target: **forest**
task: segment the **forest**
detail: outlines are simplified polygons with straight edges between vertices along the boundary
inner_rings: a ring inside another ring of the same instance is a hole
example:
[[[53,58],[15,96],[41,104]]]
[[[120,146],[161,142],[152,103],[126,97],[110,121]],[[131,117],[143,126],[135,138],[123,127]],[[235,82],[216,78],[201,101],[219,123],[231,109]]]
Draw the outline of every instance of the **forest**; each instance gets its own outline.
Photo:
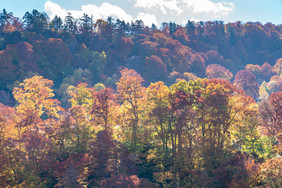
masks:
[[[163,23],[161,27],[154,25],[148,27],[140,20],[130,23],[113,18],[93,20],[89,15],[85,14],[79,19],[75,19],[70,13],[64,18],[57,17],[50,19],[46,13],[35,10],[27,11],[22,18],[15,17],[4,8],[0,13],[0,187],[114,187],[119,188],[130,187],[141,188],[160,187],[164,188],[175,187],[281,187],[282,180],[282,25],[275,25],[271,23],[247,22],[224,23],[220,21],[195,22],[189,20],[185,26],[171,22]]]

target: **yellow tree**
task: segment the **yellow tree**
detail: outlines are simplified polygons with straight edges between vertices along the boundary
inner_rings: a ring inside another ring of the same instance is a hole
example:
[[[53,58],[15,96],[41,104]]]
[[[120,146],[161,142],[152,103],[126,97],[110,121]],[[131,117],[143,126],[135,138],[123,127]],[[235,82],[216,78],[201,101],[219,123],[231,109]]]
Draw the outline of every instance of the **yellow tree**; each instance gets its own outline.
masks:
[[[75,151],[78,152],[82,153],[87,151],[89,142],[91,137],[91,133],[94,131],[94,127],[90,127],[90,115],[93,102],[93,100],[92,89],[88,88],[86,83],[81,83],[75,87],[71,85],[68,89],[68,94],[72,97],[69,101],[71,102],[71,107],[69,110],[69,121],[68,119],[69,127],[69,131],[71,142],[71,146],[74,146]]]
[[[47,136],[45,126],[42,126],[47,119],[58,119],[61,108],[57,100],[51,98],[54,96],[52,88],[53,83],[51,80],[45,79],[41,76],[35,76],[26,80],[17,87],[14,88],[13,93],[17,102],[16,111],[18,118],[16,125],[18,131],[19,151],[22,155],[18,163],[19,165],[18,171],[15,171],[16,176],[26,180],[20,183],[20,186],[29,187],[33,186],[38,187],[43,186],[44,182],[38,174],[48,174],[50,167],[47,163],[48,160],[52,160],[53,157],[48,154],[48,150],[51,146],[50,140]]]
[[[88,88],[86,83],[81,83],[75,87],[73,86],[69,86],[67,90],[68,94],[72,97],[69,101],[71,102],[71,106],[82,105],[85,109],[90,110],[92,103],[92,93],[90,89]]]
[[[15,116],[15,112],[14,108],[6,106],[0,103],[0,185],[4,187],[14,186],[13,185],[14,183],[18,181],[17,170],[19,169],[18,166],[18,162],[15,161],[20,160],[21,156],[22,157],[17,150],[16,146],[15,148],[15,143],[18,143],[13,139],[15,139],[17,134],[14,126]]]
[[[137,141],[137,135],[139,119],[140,111],[140,107],[142,99],[144,96],[144,89],[142,86],[143,79],[135,70],[126,68],[122,70],[121,71],[121,77],[117,83],[116,82],[117,87],[118,95],[120,99],[123,103],[123,106],[127,109],[129,118],[129,125],[132,130],[130,131],[132,132],[131,137],[131,143],[133,151],[136,151]]]
[[[16,99],[17,103],[16,111],[18,115],[22,116],[22,120],[20,121],[19,126],[23,127],[31,125],[38,130],[38,124],[43,116],[45,117],[51,117],[58,118],[59,116],[58,112],[62,109],[59,105],[59,101],[51,98],[54,97],[53,90],[50,88],[53,86],[53,82],[51,80],[45,79],[41,76],[35,76],[24,80],[25,81],[18,86],[20,87],[15,87],[13,91],[14,98]]]
[[[146,93],[147,100],[146,101],[146,108],[148,115],[148,121],[150,121],[154,127],[159,139],[162,141],[163,149],[164,151],[168,149],[168,137],[167,124],[169,113],[169,91],[168,87],[162,82],[160,81],[156,83],[151,83],[151,85],[147,88]]]

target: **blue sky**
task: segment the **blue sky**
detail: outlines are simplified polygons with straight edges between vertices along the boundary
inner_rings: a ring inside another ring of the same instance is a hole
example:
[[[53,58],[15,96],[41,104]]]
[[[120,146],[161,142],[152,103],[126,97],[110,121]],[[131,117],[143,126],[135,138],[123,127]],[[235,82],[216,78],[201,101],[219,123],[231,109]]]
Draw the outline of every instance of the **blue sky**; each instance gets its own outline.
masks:
[[[45,11],[52,19],[56,14],[64,18],[67,12],[71,12],[76,18],[80,17],[83,13],[87,13],[93,16],[94,19],[103,18],[110,16],[128,21],[139,19],[142,19],[146,25],[150,25],[154,23],[160,26],[162,22],[174,21],[179,24],[185,24],[189,20],[193,20],[197,21],[201,20],[205,21],[210,20],[223,20],[225,23],[230,22],[234,22],[239,20],[244,22],[251,21],[258,21],[263,23],[270,22],[277,24],[282,24],[282,0],[0,0],[0,8],[6,8],[8,12],[13,12],[16,17],[22,17],[26,11],[32,11],[32,9],[36,9],[40,11]]]

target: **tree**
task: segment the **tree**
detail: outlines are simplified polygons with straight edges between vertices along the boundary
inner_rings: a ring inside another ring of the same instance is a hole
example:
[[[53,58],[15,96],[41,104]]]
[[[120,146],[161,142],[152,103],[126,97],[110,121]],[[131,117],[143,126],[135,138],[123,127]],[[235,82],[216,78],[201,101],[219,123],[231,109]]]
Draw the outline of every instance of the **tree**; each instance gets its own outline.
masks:
[[[191,35],[191,38],[193,38],[195,33],[195,25],[196,25],[194,21],[192,21],[188,20],[188,21],[185,27],[186,27],[187,33],[190,37]]]
[[[63,23],[62,19],[58,16],[56,15],[52,21],[51,21],[49,25],[50,29],[52,29],[56,32],[58,32],[62,29]]]
[[[91,18],[86,14],[84,13],[82,17],[80,18],[81,24],[81,32],[84,33],[88,33],[92,32],[93,28],[93,22],[92,18]]]
[[[68,94],[72,97],[69,101],[71,102],[71,106],[73,107],[78,105],[82,106],[86,109],[88,110],[90,109],[93,102],[91,90],[88,88],[86,87],[89,86],[85,83],[81,83],[76,86],[77,87],[71,86],[68,89]]]
[[[162,171],[170,171],[169,167],[171,164],[171,150],[170,148],[171,144],[171,140],[169,129],[170,131],[169,122],[170,113],[169,106],[169,89],[163,82],[159,81],[160,82],[152,83],[150,85],[146,91],[146,105],[144,111],[146,111],[146,118],[144,122],[145,126],[149,136],[144,138],[149,140],[147,145],[152,147],[151,151],[155,154],[155,158],[158,160],[147,160],[147,156],[145,155],[146,164],[153,167],[152,172],[160,166],[158,164],[157,167],[151,165],[158,162],[163,164]],[[149,151],[144,153],[149,155]],[[149,173],[146,173],[146,176],[149,176]],[[156,154],[154,153],[156,150]]]
[[[23,116],[21,123],[23,123],[22,126],[27,126],[31,124],[35,124],[33,128],[38,128],[36,123],[41,117],[45,116],[49,117],[58,118],[60,113],[58,113],[61,109],[59,105],[59,101],[55,99],[51,99],[54,97],[53,90],[50,88],[53,86],[53,82],[51,80],[45,79],[41,76],[35,76],[29,79],[25,79],[23,83],[13,89],[13,94],[18,104],[16,108],[17,113]]]
[[[20,178],[17,173],[20,171],[19,165],[20,166],[17,160],[20,160],[23,156],[22,157],[22,152],[18,150],[16,146],[17,138],[16,136],[17,134],[15,126],[16,116],[15,109],[11,107],[6,106],[0,103],[0,158],[0,167],[1,165],[0,172],[0,185],[5,187],[6,186],[12,186],[18,183]]]
[[[169,90],[168,88],[163,82],[159,81],[160,82],[153,83],[147,88],[146,93],[147,100],[146,101],[147,103],[146,108],[148,111],[148,118],[152,123],[153,126],[155,126],[155,130],[159,136],[159,138],[162,142],[163,146],[163,150],[168,149],[168,138],[169,140],[168,134],[168,130],[167,123],[169,115]]]
[[[47,14],[43,12],[44,13],[40,13],[38,10],[34,9],[31,13],[27,11],[23,17],[23,23],[25,24],[26,28],[31,30],[32,31],[40,33],[48,28],[48,19],[49,19]]]
[[[68,11],[66,18],[65,16],[64,23],[65,23],[64,25],[65,31],[70,32],[68,33],[75,34],[77,31],[77,25],[71,13],[69,12]]]
[[[261,77],[262,76],[261,73],[262,71],[260,66],[259,65],[247,64],[245,68],[245,69],[249,70],[255,75],[257,79]]]
[[[76,105],[69,109],[70,114],[69,121],[71,130],[70,131],[71,140],[72,144],[71,143],[72,150],[78,153],[87,153],[89,150],[89,145],[93,134],[90,134],[95,130],[94,127],[90,127],[89,115],[88,117],[89,111],[87,114],[86,111],[88,109],[84,108],[82,105]]]
[[[278,142],[277,148],[281,155],[281,149],[282,135],[282,108],[282,92],[271,93],[270,100],[268,101],[263,101],[260,103],[260,107],[259,109],[262,120],[263,133],[267,135],[268,136],[275,138]]]
[[[59,113],[62,109],[59,105],[59,101],[51,98],[54,96],[52,88],[53,82],[49,80],[45,79],[41,76],[35,76],[26,80],[17,87],[14,88],[13,93],[18,104],[16,108],[18,119],[16,123],[17,134],[19,143],[18,147],[20,152],[24,152],[22,153],[24,161],[19,161],[20,169],[23,169],[26,173],[17,172],[17,175],[26,180],[18,183],[22,186],[44,186],[42,179],[47,178],[52,167],[49,162],[53,161],[55,156],[50,154],[48,148],[52,147],[51,141],[46,135],[46,129],[45,121],[50,120],[56,120],[60,117]],[[46,176],[43,175],[39,176],[39,174],[45,174]]]
[[[131,129],[131,140],[132,150],[136,152],[137,146],[138,138],[137,138],[139,122],[139,117],[141,110],[140,108],[141,104],[141,100],[144,96],[144,90],[142,86],[143,78],[136,72],[134,70],[125,68],[125,69],[121,70],[121,77],[117,83],[116,82],[117,87],[118,95],[123,104],[128,111],[129,119],[130,122],[128,122]]]
[[[256,80],[256,78],[252,72],[248,70],[242,70],[238,72],[237,73],[234,79],[234,84],[238,89],[243,90],[247,93],[246,94],[256,99],[258,98],[258,91],[259,89],[258,84]]]
[[[274,159],[270,159],[263,163],[260,168],[259,179],[261,181],[260,184],[261,187],[278,187],[280,186],[282,182],[280,177],[282,170],[281,165],[282,167],[282,162],[281,158],[272,158]]]
[[[177,83],[170,86],[169,103],[168,133],[170,138],[170,142],[172,149],[173,162],[171,171],[174,173],[173,183],[176,185],[180,184],[182,186],[186,186],[184,184],[192,181],[188,174],[190,174],[194,164],[193,156],[195,155],[196,149],[194,146],[195,141],[197,129],[196,123],[197,121],[197,117],[195,109],[197,101],[202,89],[202,80],[198,79],[200,80],[186,82],[185,80],[179,80]],[[185,166],[188,168],[181,168]]]
[[[230,134],[229,130],[232,124],[231,119],[231,109],[230,98],[236,91],[235,87],[228,82],[224,80],[211,79],[213,80],[203,81],[204,86],[204,90],[202,92],[200,100],[199,99],[197,103],[198,109],[197,108],[198,115],[197,120],[200,132],[201,130],[199,141],[200,139],[200,152],[203,157],[203,164],[208,173],[212,174],[214,169],[217,168],[227,154],[231,142],[230,138]]]
[[[143,70],[145,75],[147,79],[148,80],[155,81],[164,80],[167,75],[167,72],[166,65],[165,65],[160,57],[153,55],[149,57],[146,57],[144,66]]]
[[[12,15],[12,13],[10,12],[8,13],[6,9],[5,10],[4,8],[0,14],[0,26],[2,30],[4,26],[11,21]]]
[[[206,67],[206,74],[207,78],[211,79],[215,78],[219,79],[223,79],[229,81],[231,78],[232,80],[233,75],[229,70],[222,66],[217,64],[211,64]]]
[[[265,62],[261,67],[261,74],[263,79],[267,81],[269,81],[272,76],[276,74],[275,73],[273,69],[273,68],[269,63]]]
[[[101,125],[102,125],[105,131],[109,131],[109,130],[113,124],[114,117],[118,110],[118,109],[115,108],[117,105],[115,101],[116,97],[112,89],[106,88],[93,93],[93,103],[90,114],[93,115],[93,119],[96,124]]]
[[[281,75],[282,73],[282,58],[279,58],[276,62],[276,64],[274,66],[274,71],[279,75]]]
[[[87,168],[91,163],[91,156],[87,154],[81,153],[73,153],[66,159],[62,161],[57,161],[54,166],[54,175],[57,177],[58,181],[55,187],[84,187],[88,185],[87,180]]]
[[[130,176],[136,173],[136,168],[135,161],[131,159],[130,152],[120,143],[113,139],[112,134],[108,131],[104,130],[98,132],[94,142],[92,144],[90,153],[92,157],[92,163],[89,167],[88,176],[90,186],[96,186],[107,187],[108,182],[110,187],[112,186],[110,183],[111,179],[115,179],[115,177],[121,174],[125,174]]]

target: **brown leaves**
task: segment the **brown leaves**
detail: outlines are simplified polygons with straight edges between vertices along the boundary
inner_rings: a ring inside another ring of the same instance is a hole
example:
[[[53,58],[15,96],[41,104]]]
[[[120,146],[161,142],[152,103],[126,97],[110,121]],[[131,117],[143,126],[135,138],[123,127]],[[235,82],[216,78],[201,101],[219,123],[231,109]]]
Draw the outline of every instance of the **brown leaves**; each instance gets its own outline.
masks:
[[[90,155],[81,153],[76,153],[71,155],[66,159],[64,161],[58,162],[54,165],[55,175],[58,179],[58,183],[54,186],[57,187],[74,187],[72,186],[79,187],[85,187],[87,184],[87,179],[88,167],[91,163],[92,158]]]
[[[101,124],[104,128],[104,130],[108,130],[111,126],[113,122],[114,116],[118,113],[114,111],[118,110],[115,108],[117,105],[116,101],[116,97],[112,89],[107,88],[103,89],[102,89],[96,92],[94,92],[93,98],[93,103],[90,114],[93,115],[93,121],[94,119],[96,124]]]

